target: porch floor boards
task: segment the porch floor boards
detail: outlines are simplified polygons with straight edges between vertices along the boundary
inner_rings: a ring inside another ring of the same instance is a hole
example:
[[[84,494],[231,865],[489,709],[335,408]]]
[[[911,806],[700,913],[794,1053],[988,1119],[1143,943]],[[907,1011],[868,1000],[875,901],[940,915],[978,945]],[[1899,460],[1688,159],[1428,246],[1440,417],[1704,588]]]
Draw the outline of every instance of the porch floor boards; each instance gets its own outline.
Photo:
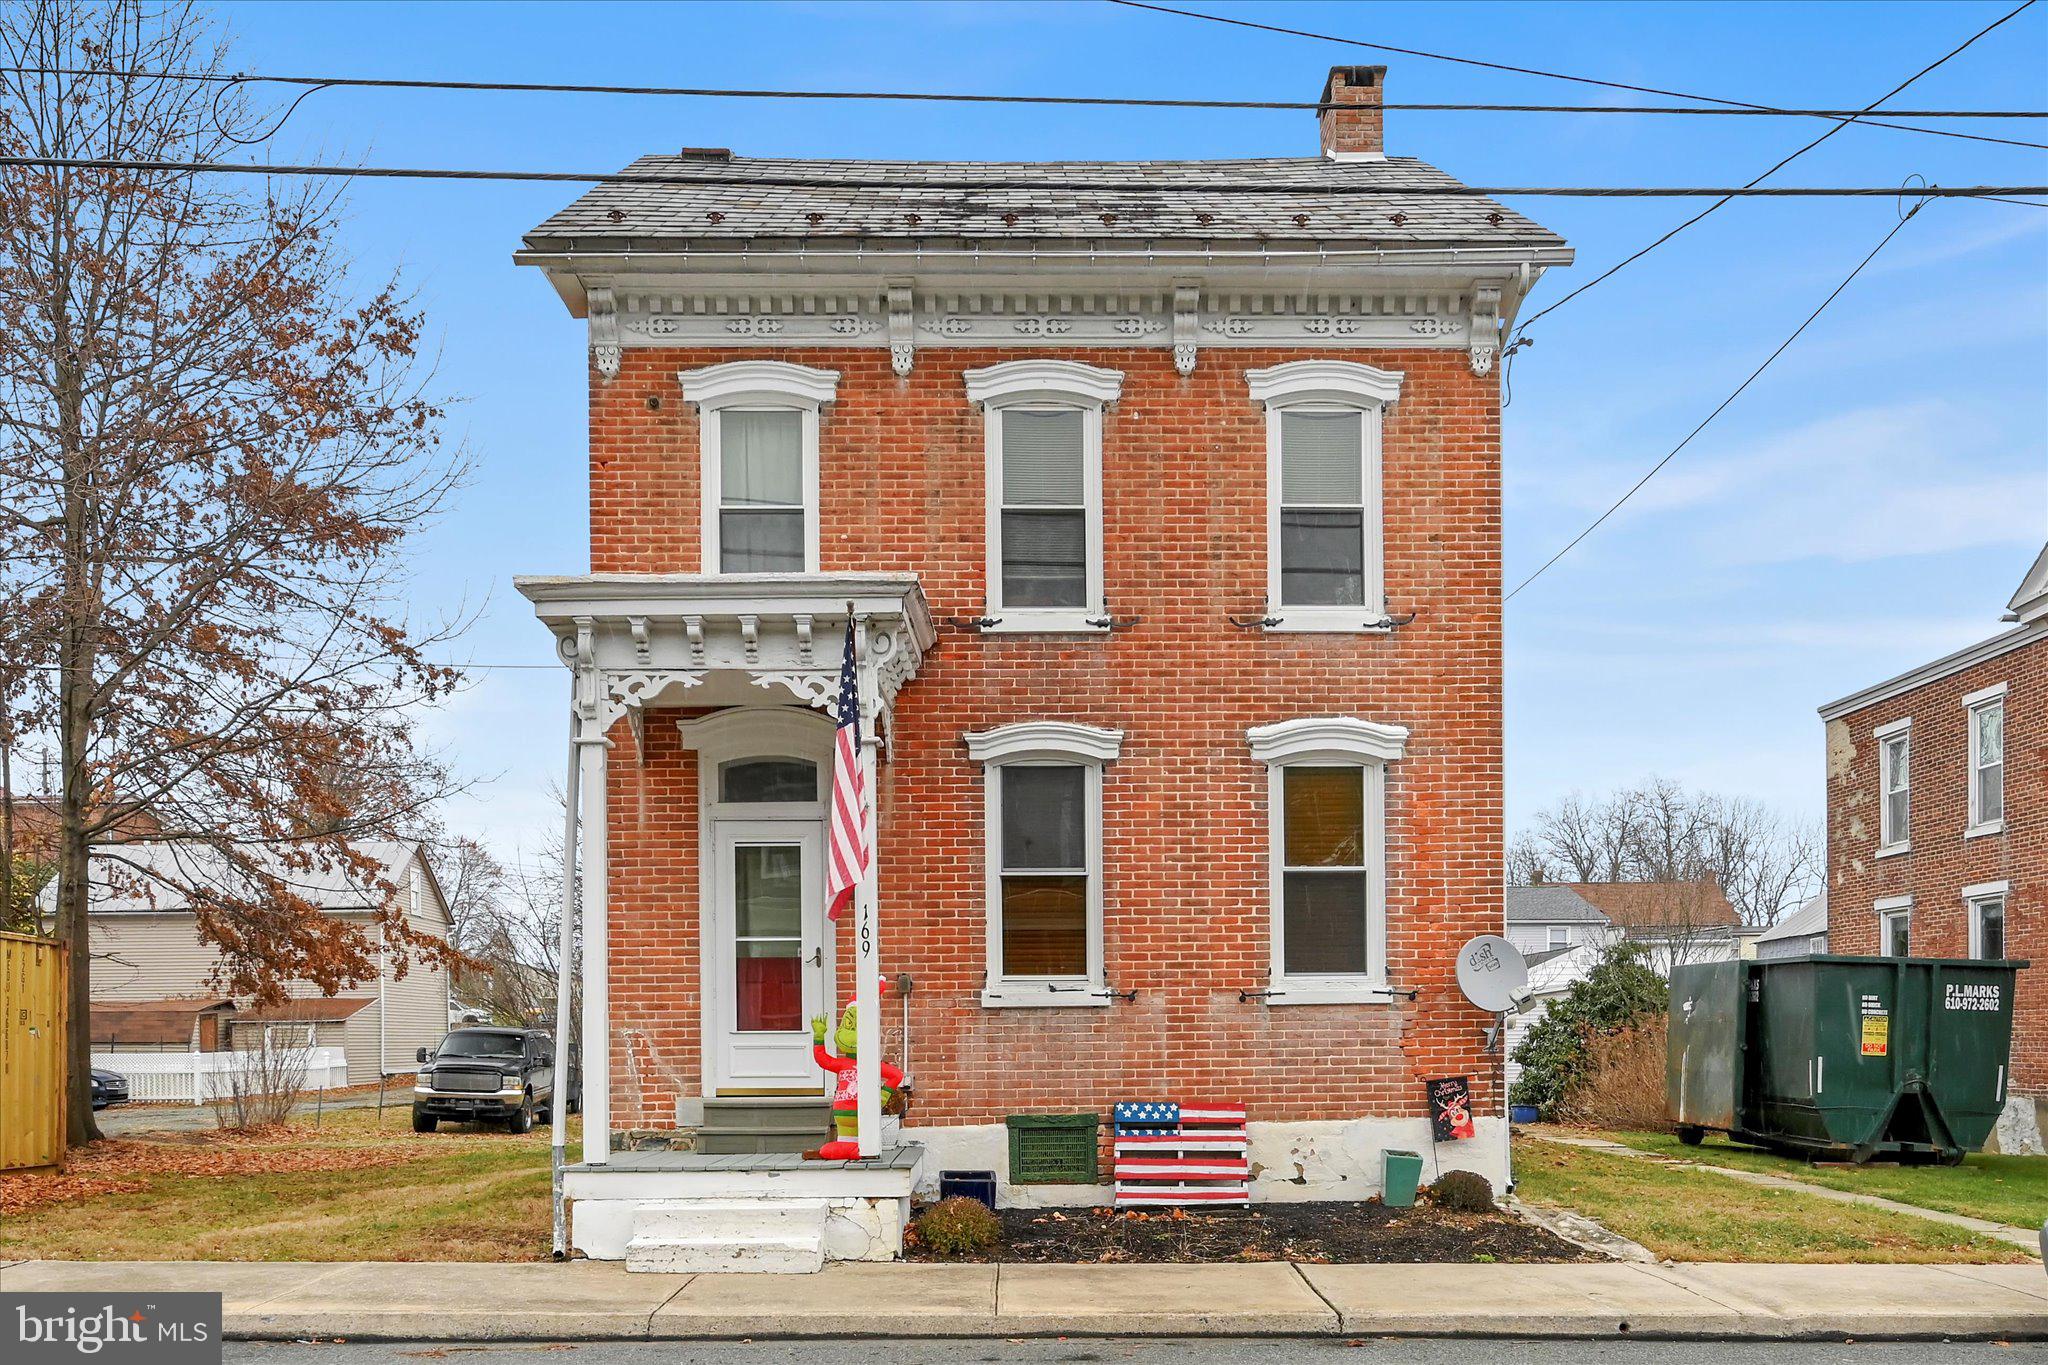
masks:
[[[917,1143],[885,1148],[874,1158],[847,1160],[805,1160],[797,1153],[766,1153],[714,1155],[692,1152],[656,1151],[614,1153],[610,1161],[600,1166],[578,1162],[564,1167],[565,1172],[627,1172],[636,1173],[774,1171],[789,1170],[914,1170],[924,1151]]]

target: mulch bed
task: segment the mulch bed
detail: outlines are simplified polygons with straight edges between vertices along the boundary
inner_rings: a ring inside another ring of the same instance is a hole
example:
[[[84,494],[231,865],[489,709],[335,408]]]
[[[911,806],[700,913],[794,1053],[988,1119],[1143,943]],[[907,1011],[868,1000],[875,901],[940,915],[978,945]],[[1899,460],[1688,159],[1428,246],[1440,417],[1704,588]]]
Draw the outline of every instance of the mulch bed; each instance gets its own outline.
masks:
[[[1599,1258],[1503,1211],[1491,1214],[1452,1213],[1425,1206],[1397,1210],[1375,1201],[1259,1205],[1249,1208],[1205,1210],[1015,1209],[997,1211],[1003,1234],[1002,1245],[986,1254],[951,1258],[937,1256],[907,1241],[906,1258],[916,1261],[964,1260],[1036,1263],[1236,1263],[1278,1261],[1317,1263],[1402,1263],[1494,1261],[1555,1262],[1595,1260]]]

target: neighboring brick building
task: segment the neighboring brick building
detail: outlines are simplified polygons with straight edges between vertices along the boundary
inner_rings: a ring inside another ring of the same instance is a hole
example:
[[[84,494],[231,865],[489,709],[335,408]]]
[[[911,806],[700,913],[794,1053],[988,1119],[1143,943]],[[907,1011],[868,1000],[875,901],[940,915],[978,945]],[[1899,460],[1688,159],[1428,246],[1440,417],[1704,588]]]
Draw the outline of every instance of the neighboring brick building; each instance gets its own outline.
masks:
[[[1827,766],[1827,935],[1830,952],[2031,959],[2016,988],[2014,1040],[2006,1112],[1992,1141],[2003,1150],[2040,1152],[2048,1123],[2048,549],[2044,549],[2009,605],[2015,628],[1825,706]]]
[[[1252,1118],[1255,1198],[1365,1197],[1378,1189],[1380,1148],[1428,1143],[1424,1078],[1470,1074],[1482,1114],[1500,1113],[1480,1015],[1454,986],[1455,948],[1501,926],[1501,485],[1499,341],[1529,287],[1569,249],[1533,223],[1379,147],[1381,68],[1338,68],[1327,87],[1322,156],[1218,162],[947,164],[739,159],[710,150],[641,159],[627,172],[656,182],[600,186],[526,236],[523,252],[591,328],[591,575],[519,580],[573,670],[586,869],[586,1074],[586,1163],[606,1162],[605,1130],[721,1129],[736,1106],[823,1096],[803,1020],[852,998],[860,923],[879,926],[879,970],[915,984],[867,1023],[917,1083],[903,1134],[925,1145],[924,1184],[942,1167],[995,1168],[1007,1200],[1085,1202],[1102,1190],[1024,1186],[1009,1179],[1005,1117],[1166,1098],[1244,1101]],[[847,604],[862,621],[864,730],[879,799],[877,914],[825,930],[817,869]],[[1504,1175],[1503,1126],[1491,1118],[1441,1159]]]

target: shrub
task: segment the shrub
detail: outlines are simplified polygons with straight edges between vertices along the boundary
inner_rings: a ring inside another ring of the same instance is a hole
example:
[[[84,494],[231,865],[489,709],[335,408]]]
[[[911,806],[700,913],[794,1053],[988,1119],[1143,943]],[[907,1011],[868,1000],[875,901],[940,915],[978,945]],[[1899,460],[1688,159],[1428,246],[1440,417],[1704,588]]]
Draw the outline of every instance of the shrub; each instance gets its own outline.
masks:
[[[1645,964],[1636,946],[1622,942],[1609,949],[1582,980],[1551,1006],[1512,1054],[1523,1070],[1511,1093],[1511,1103],[1533,1105],[1547,1118],[1557,1118],[1560,1102],[1581,1082],[1589,1065],[1589,1046],[1595,1038],[1613,1035],[1666,1012],[1668,996],[1667,983]]]
[[[1480,1213],[1493,1212],[1496,1206],[1493,1188],[1486,1178],[1474,1172],[1458,1170],[1442,1173],[1429,1190],[1430,1201],[1440,1208],[1451,1212]]]
[[[1665,1075],[1667,1019],[1652,1015],[1632,1027],[1590,1039],[1587,1047],[1587,1067],[1573,1086],[1559,1099],[1557,1118],[1566,1123],[1600,1128],[1636,1131],[1669,1131],[1672,1125],[1668,1112]]]
[[[1001,1225],[995,1215],[981,1201],[965,1196],[957,1196],[940,1201],[914,1219],[911,1230],[918,1243],[935,1254],[945,1256],[971,1255],[992,1250],[1001,1241]]]

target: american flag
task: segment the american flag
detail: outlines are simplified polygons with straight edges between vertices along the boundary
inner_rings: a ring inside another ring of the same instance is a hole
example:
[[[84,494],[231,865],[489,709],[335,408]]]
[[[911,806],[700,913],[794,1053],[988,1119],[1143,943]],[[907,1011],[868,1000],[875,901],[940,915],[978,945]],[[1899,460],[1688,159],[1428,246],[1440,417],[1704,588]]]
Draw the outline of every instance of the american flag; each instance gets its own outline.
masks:
[[[827,915],[833,921],[839,920],[871,858],[865,818],[865,782],[861,762],[860,714],[855,659],[854,621],[848,620],[837,707],[832,801],[827,862]]]

